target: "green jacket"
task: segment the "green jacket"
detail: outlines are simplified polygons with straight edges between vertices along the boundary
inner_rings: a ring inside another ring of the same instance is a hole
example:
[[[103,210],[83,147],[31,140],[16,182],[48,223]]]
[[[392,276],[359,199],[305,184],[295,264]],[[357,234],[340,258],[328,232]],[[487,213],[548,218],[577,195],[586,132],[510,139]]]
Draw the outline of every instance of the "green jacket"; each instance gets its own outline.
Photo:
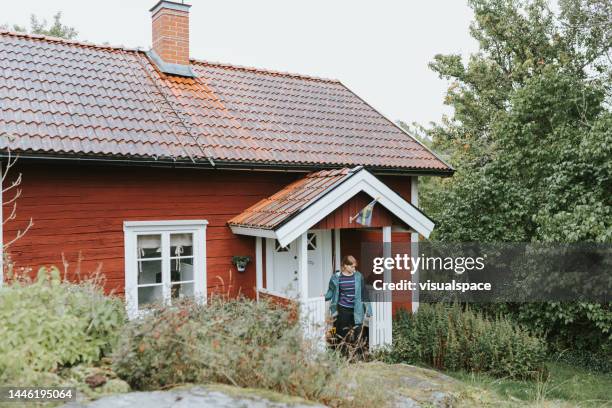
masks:
[[[362,325],[364,318],[364,310],[368,316],[372,316],[372,312],[368,293],[363,276],[359,271],[355,271],[355,287],[354,310],[354,317],[355,325]],[[325,295],[325,301],[331,301],[330,308],[330,312],[332,316],[337,316],[337,306],[339,298],[339,283],[340,271],[336,271],[330,278],[328,291]]]

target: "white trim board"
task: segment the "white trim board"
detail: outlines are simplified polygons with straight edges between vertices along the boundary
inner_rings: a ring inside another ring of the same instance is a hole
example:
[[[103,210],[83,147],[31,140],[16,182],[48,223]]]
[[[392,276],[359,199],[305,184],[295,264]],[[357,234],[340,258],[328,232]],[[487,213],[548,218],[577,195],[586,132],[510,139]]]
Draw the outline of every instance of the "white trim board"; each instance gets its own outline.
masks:
[[[416,270],[411,280],[417,284],[417,288],[412,294],[412,309],[411,309],[413,313],[417,312],[419,307],[419,301],[420,295],[418,287],[418,283],[420,279],[420,271]],[[417,176],[413,176],[411,179],[411,201],[413,205],[418,206],[419,200],[418,193],[419,195],[419,190],[418,186],[419,180]],[[419,252],[419,234],[415,232],[411,232],[411,253],[413,257]]]
[[[272,238],[276,239],[278,237],[273,230],[236,226],[229,226],[234,234],[243,235],[255,236],[267,238]]]
[[[276,230],[268,230],[235,226],[231,226],[232,231],[237,234],[260,236],[277,239],[281,245],[287,245],[322,219],[360,192],[364,192],[373,197],[380,197],[378,203],[384,207],[420,234],[427,238],[436,225],[414,206],[405,200],[386,185],[366,170],[362,169],[322,196]]]
[[[208,224],[208,220],[168,220],[160,221],[155,220],[151,221],[123,221],[124,231],[128,228],[138,228],[140,227],[145,229],[158,228],[163,228],[165,227],[171,229],[181,228],[182,227],[191,228],[204,226]]]

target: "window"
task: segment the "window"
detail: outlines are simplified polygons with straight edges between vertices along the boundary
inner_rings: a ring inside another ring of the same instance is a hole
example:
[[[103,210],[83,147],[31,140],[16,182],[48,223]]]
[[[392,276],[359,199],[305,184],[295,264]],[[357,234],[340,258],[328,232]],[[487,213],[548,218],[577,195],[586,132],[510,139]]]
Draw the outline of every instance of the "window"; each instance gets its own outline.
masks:
[[[125,244],[125,289],[127,306],[130,317],[136,316],[149,305],[157,303],[172,304],[173,300],[188,297],[193,297],[204,301],[206,293],[206,265],[205,234],[207,222],[203,220],[197,221],[150,221],[124,222]]]
[[[317,248],[317,235],[314,233],[308,233],[307,236],[307,250],[316,250]]]
[[[279,241],[277,240],[275,240],[275,248],[276,252],[288,252],[290,247],[290,244],[286,246],[281,246]]]

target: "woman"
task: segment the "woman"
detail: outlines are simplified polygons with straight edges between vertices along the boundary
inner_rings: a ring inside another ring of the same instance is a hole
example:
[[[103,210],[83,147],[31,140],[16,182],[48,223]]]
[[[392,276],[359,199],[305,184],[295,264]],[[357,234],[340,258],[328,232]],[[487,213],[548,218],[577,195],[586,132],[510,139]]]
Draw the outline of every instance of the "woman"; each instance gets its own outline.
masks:
[[[331,277],[329,283],[329,288],[325,296],[325,301],[331,301],[330,310],[332,317],[335,317],[334,324],[336,335],[338,340],[346,345],[354,345],[355,341],[361,338],[361,334],[364,317],[364,312],[367,317],[372,315],[371,307],[363,276],[360,272],[356,270],[357,262],[353,256],[349,255],[343,258],[340,271],[336,271]],[[346,347],[342,347],[342,351],[346,352]]]

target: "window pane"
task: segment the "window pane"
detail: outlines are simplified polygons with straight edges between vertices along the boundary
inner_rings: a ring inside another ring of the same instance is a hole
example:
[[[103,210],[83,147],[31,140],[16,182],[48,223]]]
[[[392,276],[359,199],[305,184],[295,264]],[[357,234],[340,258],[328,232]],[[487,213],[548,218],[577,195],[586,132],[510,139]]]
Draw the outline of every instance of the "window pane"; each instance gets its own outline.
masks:
[[[157,303],[161,303],[163,298],[163,290],[161,284],[160,286],[148,287],[144,287],[138,288],[138,303],[139,307],[144,305]]]
[[[154,260],[152,261],[138,261],[138,284],[162,283],[162,260]]]
[[[193,258],[177,258],[170,260],[171,266],[171,278],[172,282],[194,280],[193,267]]]
[[[194,283],[184,283],[182,284],[173,284],[171,287],[171,296],[174,300],[175,298],[181,299],[185,297],[194,297]]]
[[[275,240],[275,248],[276,252],[288,252],[290,247],[290,244],[284,247],[279,244],[281,243],[277,240]]]
[[[317,248],[317,241],[316,239],[317,237],[315,233],[308,233],[307,236],[307,249],[310,250],[316,250]]]
[[[137,240],[137,248],[138,252],[137,257],[140,258],[158,258],[162,256],[161,249],[161,235],[138,235]]]
[[[193,233],[184,233],[182,234],[170,234],[170,257],[185,256],[193,256]]]

